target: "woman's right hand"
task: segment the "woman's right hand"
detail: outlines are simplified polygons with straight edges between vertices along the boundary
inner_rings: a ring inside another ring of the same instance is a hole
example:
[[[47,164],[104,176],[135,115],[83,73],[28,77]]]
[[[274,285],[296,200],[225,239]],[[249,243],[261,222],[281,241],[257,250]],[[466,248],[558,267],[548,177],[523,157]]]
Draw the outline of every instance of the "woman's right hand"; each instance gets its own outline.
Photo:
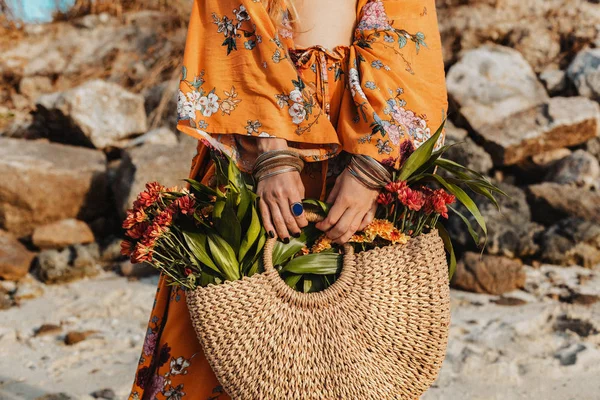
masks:
[[[285,242],[289,242],[290,235],[296,237],[300,235],[302,228],[309,224],[304,214],[296,217],[292,214],[291,207],[293,203],[300,202],[304,199],[305,191],[300,175],[297,171],[292,171],[268,177],[260,181],[257,186],[257,194],[259,197],[259,207],[264,227],[268,235],[273,238],[276,235]],[[287,143],[284,139],[266,138],[258,138],[257,141],[259,153],[272,150],[287,149]]]

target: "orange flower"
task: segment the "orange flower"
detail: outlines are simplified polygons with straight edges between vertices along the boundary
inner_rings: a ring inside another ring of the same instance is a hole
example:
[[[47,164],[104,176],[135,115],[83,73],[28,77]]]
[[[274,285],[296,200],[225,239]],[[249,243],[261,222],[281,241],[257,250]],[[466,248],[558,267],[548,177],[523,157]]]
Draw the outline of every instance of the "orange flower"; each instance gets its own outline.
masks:
[[[179,197],[175,202],[176,207],[178,207],[181,213],[184,214],[188,215],[192,215],[195,210],[195,201],[190,195],[186,195],[186,196]]]
[[[326,250],[331,248],[331,246],[332,240],[328,238],[325,234],[323,234],[316,240],[311,249],[312,254],[313,253],[319,253]]]
[[[120,254],[128,257],[131,256],[132,252],[133,244],[131,241],[126,240],[122,240],[120,244]]]
[[[122,224],[122,228],[127,230],[132,228],[137,222],[134,215],[133,210],[134,209],[130,209],[128,210],[127,211],[127,215]]]
[[[393,244],[406,244],[410,238],[410,236],[406,235],[398,230],[399,229],[393,228],[395,229],[385,236],[382,236],[382,238],[389,241]]]
[[[391,182],[386,185],[385,188],[388,192],[393,193],[397,193],[402,189],[406,187],[407,187],[407,185],[406,181],[398,181],[394,182]]]
[[[375,219],[365,228],[364,233],[367,239],[371,241],[376,237],[379,237],[385,240],[392,242],[393,244],[400,243],[404,244],[411,238],[404,234],[397,229],[391,221],[379,219]]]
[[[126,235],[133,239],[140,239],[144,234],[149,225],[146,221],[141,223],[135,224],[133,227],[126,232]]]
[[[423,192],[416,190],[411,189],[407,186],[398,191],[398,197],[402,204],[406,206],[410,210],[414,211],[418,211],[422,208],[425,203],[425,196]]]
[[[365,234],[360,233],[358,234],[354,234],[349,240],[349,242],[354,243],[368,243],[372,242],[372,239],[366,236]]]
[[[138,241],[131,257],[131,262],[134,263],[148,262],[152,260],[153,250],[149,247]]]

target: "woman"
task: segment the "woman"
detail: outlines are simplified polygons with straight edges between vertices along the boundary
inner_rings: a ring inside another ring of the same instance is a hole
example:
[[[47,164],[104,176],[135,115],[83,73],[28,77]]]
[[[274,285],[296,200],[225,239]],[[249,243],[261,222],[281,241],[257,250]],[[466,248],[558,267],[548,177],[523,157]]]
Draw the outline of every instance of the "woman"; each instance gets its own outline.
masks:
[[[357,0],[253,0],[195,0],[188,32],[178,102],[178,129],[199,139],[198,152],[192,163],[190,177],[210,183],[214,170],[208,158],[206,144],[218,147],[232,155],[241,169],[258,177],[259,205],[267,235],[286,241],[308,223],[298,204],[303,198],[319,198],[333,204],[328,217],[316,226],[339,244],[373,220],[379,183],[373,173],[381,164],[398,167],[442,123],[447,107],[443,64],[434,0]],[[130,399],[227,399],[204,356],[191,324],[182,290],[168,285],[161,276],[143,349]],[[362,168],[347,168],[353,155],[362,162]]]

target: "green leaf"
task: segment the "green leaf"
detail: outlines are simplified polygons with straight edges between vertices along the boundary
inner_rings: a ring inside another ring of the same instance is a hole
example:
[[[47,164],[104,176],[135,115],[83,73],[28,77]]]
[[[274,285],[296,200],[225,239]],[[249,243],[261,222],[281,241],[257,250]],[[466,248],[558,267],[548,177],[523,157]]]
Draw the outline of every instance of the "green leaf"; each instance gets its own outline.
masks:
[[[289,286],[294,289],[296,288],[296,286],[302,277],[302,275],[296,274],[290,274],[284,278],[285,283]]]
[[[241,225],[234,210],[233,205],[230,203],[234,200],[228,197],[227,202],[219,219],[215,219],[215,226],[218,232],[221,236],[234,250],[237,253],[240,247],[241,237]]]
[[[232,248],[223,238],[216,234],[208,234],[208,245],[214,260],[218,267],[221,269],[222,273],[226,279],[232,281],[240,279],[239,263],[238,263],[236,255]]]
[[[251,219],[249,227],[245,233],[240,246],[238,254],[238,260],[243,260],[246,254],[250,249],[257,239],[261,232],[261,225],[259,217],[255,207],[251,207]]]
[[[329,211],[331,207],[331,205],[320,200],[314,199],[305,199],[304,201],[303,199],[303,204],[310,205],[318,207],[324,214],[328,214]]]
[[[308,274],[325,275],[336,274],[341,270],[342,264],[342,255],[335,253],[315,253],[296,257],[291,260],[282,268],[281,272],[288,272],[296,274]]]
[[[273,253],[272,257],[273,261],[273,265],[280,265],[300,251],[306,245],[306,241],[301,239],[303,237],[297,238],[290,237],[290,242],[286,244],[280,241],[276,242],[273,248]]]
[[[260,261],[259,259],[256,259],[249,269],[247,273],[247,276],[250,277],[258,272]]]
[[[193,255],[203,264],[218,273],[221,273],[220,269],[216,266],[208,252],[207,241],[207,235],[200,232],[182,231],[185,241]]]
[[[398,180],[406,180],[425,163],[430,159],[434,148],[442,132],[445,123],[445,119],[434,134],[424,143],[415,150],[409,157],[403,165],[399,173]]]
[[[208,196],[214,196],[222,198],[223,196],[221,193],[195,180],[191,179],[184,179],[184,181],[188,182],[190,185],[191,189],[195,190],[197,193],[202,194]]]
[[[449,280],[451,280],[456,270],[456,257],[451,239],[449,233],[441,222],[439,220],[436,224],[436,229],[437,229],[442,240],[445,248],[449,255],[450,260],[449,265]]]
[[[181,80],[186,80],[187,76],[187,70],[186,66],[182,66],[181,76]]]
[[[479,246],[479,235],[476,233],[467,217],[466,217],[460,212],[456,209],[450,206],[447,207],[459,216],[467,227],[470,234],[474,241],[477,246]]]

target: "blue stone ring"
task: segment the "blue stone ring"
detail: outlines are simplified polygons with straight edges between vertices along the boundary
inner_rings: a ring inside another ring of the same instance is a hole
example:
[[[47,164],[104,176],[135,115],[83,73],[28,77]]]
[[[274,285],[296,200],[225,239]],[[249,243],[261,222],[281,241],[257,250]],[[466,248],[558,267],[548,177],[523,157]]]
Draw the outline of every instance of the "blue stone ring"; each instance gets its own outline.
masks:
[[[302,215],[304,211],[304,208],[301,202],[296,202],[292,204],[291,204],[290,208],[292,213],[295,217],[298,217]]]

